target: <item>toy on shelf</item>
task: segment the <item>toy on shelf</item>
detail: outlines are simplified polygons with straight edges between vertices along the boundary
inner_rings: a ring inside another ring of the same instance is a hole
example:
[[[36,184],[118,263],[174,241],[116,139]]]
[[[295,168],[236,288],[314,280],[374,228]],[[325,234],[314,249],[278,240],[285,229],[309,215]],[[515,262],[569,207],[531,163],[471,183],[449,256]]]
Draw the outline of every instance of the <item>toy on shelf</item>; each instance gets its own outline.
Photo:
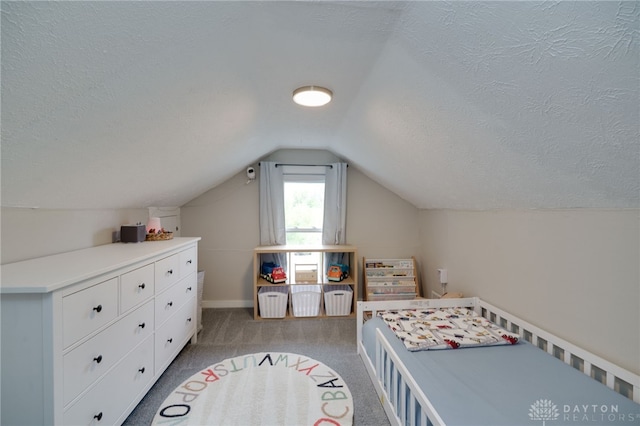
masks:
[[[339,282],[343,280],[348,277],[349,271],[349,266],[344,264],[337,263],[333,263],[328,267],[327,278],[330,281],[335,281]]]
[[[266,280],[274,284],[278,283],[282,283],[286,282],[286,274],[281,266],[272,262],[264,262],[261,267],[261,272],[260,276]]]

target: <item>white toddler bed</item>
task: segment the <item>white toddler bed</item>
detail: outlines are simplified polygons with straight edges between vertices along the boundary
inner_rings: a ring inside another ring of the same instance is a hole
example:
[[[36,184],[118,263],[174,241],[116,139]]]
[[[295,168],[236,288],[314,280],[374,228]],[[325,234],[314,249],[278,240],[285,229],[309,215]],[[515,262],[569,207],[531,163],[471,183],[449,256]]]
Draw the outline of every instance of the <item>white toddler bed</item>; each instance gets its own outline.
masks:
[[[421,299],[405,301],[358,302],[357,315],[358,350],[391,423],[395,425],[515,425],[640,424],[640,376],[634,374],[474,297],[461,299]],[[520,341],[515,345],[449,350],[435,350],[410,352],[384,321],[377,316],[378,312],[391,310],[445,308],[449,307],[467,307],[505,329],[520,336]]]

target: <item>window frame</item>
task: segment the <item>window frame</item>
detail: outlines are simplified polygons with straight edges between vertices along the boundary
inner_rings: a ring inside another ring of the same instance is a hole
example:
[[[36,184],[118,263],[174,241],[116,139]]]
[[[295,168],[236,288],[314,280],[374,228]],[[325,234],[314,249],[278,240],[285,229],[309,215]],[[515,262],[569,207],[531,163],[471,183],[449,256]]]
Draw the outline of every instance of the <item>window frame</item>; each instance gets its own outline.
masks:
[[[283,181],[285,186],[288,183],[323,183],[323,190],[326,179],[326,167],[296,165],[294,166],[283,166]],[[322,226],[319,228],[292,228],[286,227],[286,209],[285,211],[285,236],[288,237],[289,233],[302,233],[319,234],[320,238],[322,242],[322,234],[323,230]],[[324,197],[323,199],[323,216],[324,214]]]

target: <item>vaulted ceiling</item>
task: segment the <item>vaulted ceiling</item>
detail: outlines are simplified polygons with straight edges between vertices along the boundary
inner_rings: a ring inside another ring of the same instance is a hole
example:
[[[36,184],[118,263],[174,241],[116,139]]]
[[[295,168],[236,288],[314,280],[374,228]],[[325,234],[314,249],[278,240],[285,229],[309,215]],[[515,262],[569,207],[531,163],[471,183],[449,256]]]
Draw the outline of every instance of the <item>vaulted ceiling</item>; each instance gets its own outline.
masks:
[[[277,149],[326,149],[419,208],[485,209],[502,208],[640,208],[640,63],[638,2],[276,2],[1,2],[2,11],[2,205],[50,208],[115,208],[182,205]],[[293,89],[308,84],[327,86],[336,94],[330,105],[315,109],[298,107],[290,100]]]

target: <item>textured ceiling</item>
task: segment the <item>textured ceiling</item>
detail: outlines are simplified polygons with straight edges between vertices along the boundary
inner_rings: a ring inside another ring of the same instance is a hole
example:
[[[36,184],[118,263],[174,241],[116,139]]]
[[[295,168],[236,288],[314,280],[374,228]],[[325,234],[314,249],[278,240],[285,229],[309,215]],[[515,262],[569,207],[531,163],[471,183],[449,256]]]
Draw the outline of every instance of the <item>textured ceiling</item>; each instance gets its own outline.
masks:
[[[21,2],[2,2],[2,27],[2,205],[50,208],[112,208],[183,205],[276,149],[328,149],[419,208],[486,209],[501,208],[640,207],[640,63],[638,2]],[[296,87],[308,84],[326,85],[336,93],[333,103],[318,109],[297,108],[289,98]]]

